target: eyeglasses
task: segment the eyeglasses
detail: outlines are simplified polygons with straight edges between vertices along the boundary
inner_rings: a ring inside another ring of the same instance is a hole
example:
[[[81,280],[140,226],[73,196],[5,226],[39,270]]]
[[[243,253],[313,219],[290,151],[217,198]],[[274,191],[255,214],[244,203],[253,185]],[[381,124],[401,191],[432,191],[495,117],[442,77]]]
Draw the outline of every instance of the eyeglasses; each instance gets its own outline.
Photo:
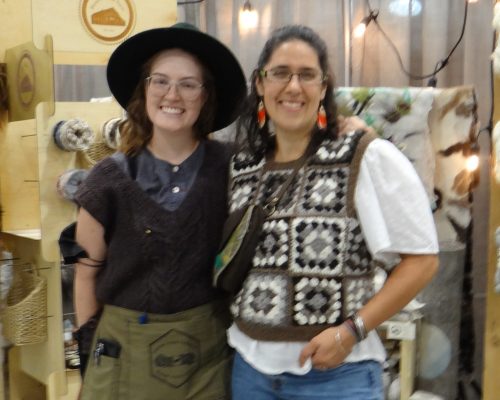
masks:
[[[327,79],[327,75],[326,75],[319,71],[314,69],[307,69],[297,72],[293,72],[286,68],[274,68],[267,70],[260,70],[260,75],[268,79],[269,81],[278,83],[285,84],[289,83],[292,79],[295,74],[298,78],[301,84],[310,85],[318,84],[322,83]]]
[[[181,97],[186,100],[194,100],[198,98],[203,89],[204,85],[195,79],[191,78],[188,78],[177,81],[173,81],[162,75],[152,75],[146,78],[148,86],[154,96],[165,96],[170,90],[174,86]]]

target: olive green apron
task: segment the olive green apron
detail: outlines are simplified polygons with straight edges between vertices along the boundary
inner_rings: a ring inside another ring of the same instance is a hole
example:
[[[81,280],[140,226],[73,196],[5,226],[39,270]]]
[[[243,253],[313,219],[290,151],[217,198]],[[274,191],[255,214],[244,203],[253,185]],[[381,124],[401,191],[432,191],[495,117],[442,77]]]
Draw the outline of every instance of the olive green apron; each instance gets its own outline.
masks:
[[[81,400],[157,400],[230,400],[229,379],[232,354],[226,343],[226,329],[228,325],[227,305],[222,302],[208,304],[174,314],[165,315],[155,314],[146,314],[113,306],[105,306],[94,338],[93,351],[90,355],[82,390]]]

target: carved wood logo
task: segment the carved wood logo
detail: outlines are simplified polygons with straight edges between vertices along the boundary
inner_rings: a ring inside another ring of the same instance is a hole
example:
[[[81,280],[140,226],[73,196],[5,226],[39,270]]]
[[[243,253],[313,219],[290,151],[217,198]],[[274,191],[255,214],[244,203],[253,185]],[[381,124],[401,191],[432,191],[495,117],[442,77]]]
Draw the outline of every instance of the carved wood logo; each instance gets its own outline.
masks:
[[[110,44],[116,43],[122,41],[129,35],[133,28],[135,23],[135,11],[132,0],[81,0],[81,16],[84,26],[91,36],[100,41]]]
[[[35,92],[35,72],[34,63],[30,53],[26,51],[21,54],[17,68],[17,91],[20,103],[25,107],[28,108],[32,102],[34,98]]]

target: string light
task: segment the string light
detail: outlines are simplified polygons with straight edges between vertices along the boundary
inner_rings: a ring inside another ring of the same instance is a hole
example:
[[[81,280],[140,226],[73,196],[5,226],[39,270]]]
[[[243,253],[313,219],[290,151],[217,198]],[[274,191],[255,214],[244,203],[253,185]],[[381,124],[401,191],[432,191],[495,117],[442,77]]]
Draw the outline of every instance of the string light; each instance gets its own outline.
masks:
[[[378,15],[378,11],[370,10],[370,11],[369,15],[363,18],[353,31],[353,36],[357,38],[361,38],[364,34],[366,30],[367,27],[371,21],[376,19]]]
[[[470,145],[466,147],[465,152],[466,158],[465,166],[467,170],[467,171],[472,172],[476,171],[478,169],[479,165],[479,147],[478,143],[475,141],[471,143],[470,144]]]
[[[473,172],[476,171],[479,165],[479,156],[476,154],[469,156],[466,161],[466,168],[469,172]]]
[[[258,24],[258,14],[256,10],[252,6],[249,0],[246,0],[243,5],[240,11],[239,16],[239,24],[241,28],[246,29],[255,29]]]

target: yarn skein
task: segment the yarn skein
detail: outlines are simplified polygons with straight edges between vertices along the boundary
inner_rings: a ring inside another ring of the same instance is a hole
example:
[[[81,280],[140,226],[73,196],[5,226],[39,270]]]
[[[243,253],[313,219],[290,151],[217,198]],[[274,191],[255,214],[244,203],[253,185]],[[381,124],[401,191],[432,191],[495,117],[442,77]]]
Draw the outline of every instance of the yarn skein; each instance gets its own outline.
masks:
[[[78,188],[81,183],[85,180],[88,175],[88,171],[83,169],[70,169],[61,174],[58,179],[56,187],[59,194],[62,198],[72,201],[74,201],[75,195]]]
[[[60,121],[53,127],[53,135],[55,143],[59,148],[65,151],[84,151],[88,149],[95,139],[95,135],[88,123],[80,119],[74,119]]]
[[[102,126],[102,136],[104,140],[108,147],[115,150],[119,148],[120,142],[120,132],[119,128],[121,121],[122,123],[122,118],[114,118],[105,122]]]

